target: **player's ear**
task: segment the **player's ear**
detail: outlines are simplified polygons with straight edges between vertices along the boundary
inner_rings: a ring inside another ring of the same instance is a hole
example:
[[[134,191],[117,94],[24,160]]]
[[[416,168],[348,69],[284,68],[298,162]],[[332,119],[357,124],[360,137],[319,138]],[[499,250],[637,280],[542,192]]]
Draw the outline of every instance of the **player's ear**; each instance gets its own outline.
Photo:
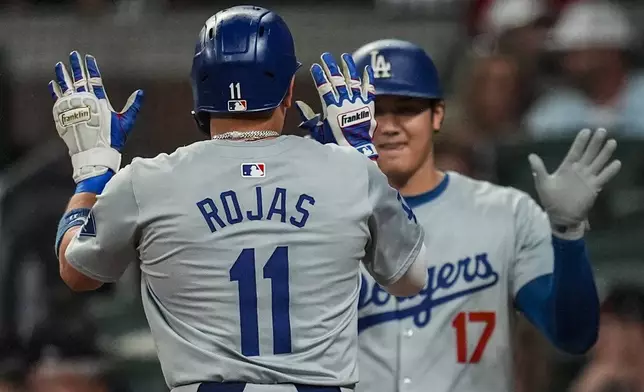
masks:
[[[441,129],[445,116],[445,105],[444,101],[440,100],[433,104],[432,113],[432,126],[435,132],[437,132]]]
[[[287,93],[282,103],[283,106],[287,109],[291,107],[292,106],[294,89],[295,77],[293,76]]]

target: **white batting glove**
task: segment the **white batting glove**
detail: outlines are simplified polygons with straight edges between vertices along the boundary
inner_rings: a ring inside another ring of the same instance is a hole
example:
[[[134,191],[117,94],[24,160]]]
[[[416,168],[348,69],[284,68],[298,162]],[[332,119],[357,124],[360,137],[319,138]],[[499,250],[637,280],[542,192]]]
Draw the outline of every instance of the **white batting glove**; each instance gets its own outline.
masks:
[[[370,66],[366,66],[361,80],[358,74],[355,63],[350,55],[345,53],[341,58],[342,72],[331,54],[324,52],[321,57],[321,64],[313,64],[310,70],[318,91],[322,103],[323,115],[317,114],[304,102],[297,101],[296,106],[299,111],[302,121],[300,128],[307,130],[314,139],[323,144],[332,143],[340,145],[353,147],[372,160],[377,159],[377,152],[371,140],[377,124],[374,115],[374,109],[375,89],[373,85],[373,72]]]
[[[548,174],[541,158],[535,154],[530,154],[529,160],[535,179],[536,190],[553,227],[553,233],[562,239],[575,240],[583,237],[586,227],[588,212],[593,206],[599,192],[620,170],[621,162],[617,159],[606,165],[618,145],[614,139],[606,140],[606,129],[599,129],[593,134],[590,129],[583,129],[578,134],[564,160],[554,173]]]
[[[121,160],[121,152],[125,144],[127,137],[132,129],[143,99],[143,90],[138,90],[131,95],[122,111],[117,112],[113,109],[105,92],[95,57],[87,55],[84,62],[77,51],[73,51],[70,55],[72,78],[62,61],[55,65],[56,81],[49,82],[49,89],[54,99],[53,116],[58,133],[68,147],[72,162],[74,181],[78,184],[77,193],[83,191],[99,193],[114,173],[119,171]]]

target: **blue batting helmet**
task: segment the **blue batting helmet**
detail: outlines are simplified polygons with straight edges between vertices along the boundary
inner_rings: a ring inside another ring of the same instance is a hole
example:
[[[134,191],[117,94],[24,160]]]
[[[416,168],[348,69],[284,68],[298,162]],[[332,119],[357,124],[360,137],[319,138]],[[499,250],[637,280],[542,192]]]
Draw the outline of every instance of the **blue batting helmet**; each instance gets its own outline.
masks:
[[[390,95],[432,99],[443,99],[443,94],[439,77],[437,70],[433,62],[423,49],[409,42],[395,39],[387,39],[372,42],[361,47],[353,55],[354,60],[359,69],[364,69],[365,65],[370,65],[374,71],[376,95]]]
[[[296,58],[293,39],[288,27],[281,17],[272,11],[257,6],[236,6],[221,11],[209,18],[200,32],[196,46],[191,75],[195,117],[199,126],[204,132],[209,131],[209,114],[238,114],[246,112],[259,112],[273,109],[279,106],[287,94],[292,78],[301,64]]]

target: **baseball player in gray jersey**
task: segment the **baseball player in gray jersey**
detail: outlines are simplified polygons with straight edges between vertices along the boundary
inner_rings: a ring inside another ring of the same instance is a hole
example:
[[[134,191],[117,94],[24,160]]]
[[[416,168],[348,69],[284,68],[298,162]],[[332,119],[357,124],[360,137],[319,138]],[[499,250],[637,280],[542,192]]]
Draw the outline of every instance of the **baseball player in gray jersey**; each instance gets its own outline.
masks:
[[[277,14],[259,7],[241,6],[224,10],[209,18],[200,33],[193,64],[192,79],[197,123],[211,138],[150,159],[135,159],[121,170],[120,154],[141,105],[142,91],[134,92],[123,111],[116,113],[108,101],[95,58],[71,52],[71,76],[62,62],[56,65],[56,80],[51,82],[56,128],[70,151],[77,188],[60,223],[56,243],[62,279],[75,291],[91,290],[117,280],[132,261],[140,265],[142,300],[166,381],[173,392],[218,392],[265,391],[336,392],[352,390],[357,381],[357,317],[361,263],[372,278],[394,295],[414,295],[425,285],[427,274],[423,229],[371,159],[349,147],[327,146],[296,136],[280,136],[287,108],[292,102],[294,75],[299,66],[289,28]],[[351,130],[367,145],[374,130],[372,73],[367,66],[363,80],[357,79],[352,101],[336,109],[337,123],[352,124]],[[367,110],[356,114],[356,106]]]
[[[392,296],[367,274],[363,274],[359,301],[360,381],[356,390],[368,392],[509,392],[514,390],[512,361],[511,332],[515,310],[522,312],[556,346],[569,353],[583,353],[595,343],[598,325],[598,298],[583,238],[587,214],[600,190],[620,169],[619,160],[608,164],[616,145],[614,140],[606,141],[605,130],[580,132],[560,166],[554,173],[548,175],[540,158],[534,155],[529,157],[535,176],[535,184],[545,212],[524,192],[474,180],[453,172],[440,172],[435,168],[432,156],[432,135],[440,129],[445,110],[437,72],[433,62],[422,49],[412,43],[396,40],[384,40],[367,44],[352,55],[358,67],[371,65],[375,76],[377,128],[373,137],[379,166],[402,195],[425,230],[426,243],[432,256],[426,287],[415,297]],[[314,138],[324,143],[347,142],[326,137],[324,122],[312,122],[315,116],[308,106],[298,103],[304,121],[300,126],[311,131]],[[339,72],[335,65],[329,65],[328,79],[333,82]],[[320,90],[319,77],[314,73],[313,77]]]

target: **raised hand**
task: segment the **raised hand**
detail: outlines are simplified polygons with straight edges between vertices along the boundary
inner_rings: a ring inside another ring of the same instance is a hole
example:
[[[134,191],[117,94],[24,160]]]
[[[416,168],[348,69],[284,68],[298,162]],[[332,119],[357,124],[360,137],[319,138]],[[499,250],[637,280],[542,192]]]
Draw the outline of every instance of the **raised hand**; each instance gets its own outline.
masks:
[[[372,137],[377,124],[374,115],[374,107],[375,89],[373,84],[374,76],[370,66],[365,67],[361,80],[358,74],[355,63],[350,55],[345,53],[341,57],[342,73],[331,53],[324,53],[321,57],[321,64],[313,64],[310,71],[317,88],[321,100],[323,113],[317,115],[305,102],[297,101],[296,105],[302,118],[300,128],[308,130],[313,138],[323,144],[332,143],[353,147],[371,159],[377,159],[377,152],[372,142]]]
[[[120,170],[121,152],[132,129],[143,100],[143,90],[137,90],[129,97],[123,110],[116,112],[110,103],[104,88],[100,72],[95,58],[88,54],[84,60],[76,50],[70,53],[71,77],[63,62],[58,62],[55,67],[56,79],[49,82],[49,88],[55,103],[53,109],[54,122],[59,135],[67,145],[72,160],[74,181],[79,185],[77,192],[85,191],[99,193],[113,174]]]
[[[607,165],[618,144],[614,139],[606,140],[607,135],[605,129],[599,129],[593,133],[588,128],[580,131],[571,146],[569,151],[559,167],[552,174],[548,173],[541,158],[535,154],[529,155],[529,160],[535,179],[536,190],[553,226],[564,228],[572,228],[579,225],[587,219],[588,213],[594,204],[598,194],[605,185],[619,172],[621,165],[620,160],[614,160]]]

